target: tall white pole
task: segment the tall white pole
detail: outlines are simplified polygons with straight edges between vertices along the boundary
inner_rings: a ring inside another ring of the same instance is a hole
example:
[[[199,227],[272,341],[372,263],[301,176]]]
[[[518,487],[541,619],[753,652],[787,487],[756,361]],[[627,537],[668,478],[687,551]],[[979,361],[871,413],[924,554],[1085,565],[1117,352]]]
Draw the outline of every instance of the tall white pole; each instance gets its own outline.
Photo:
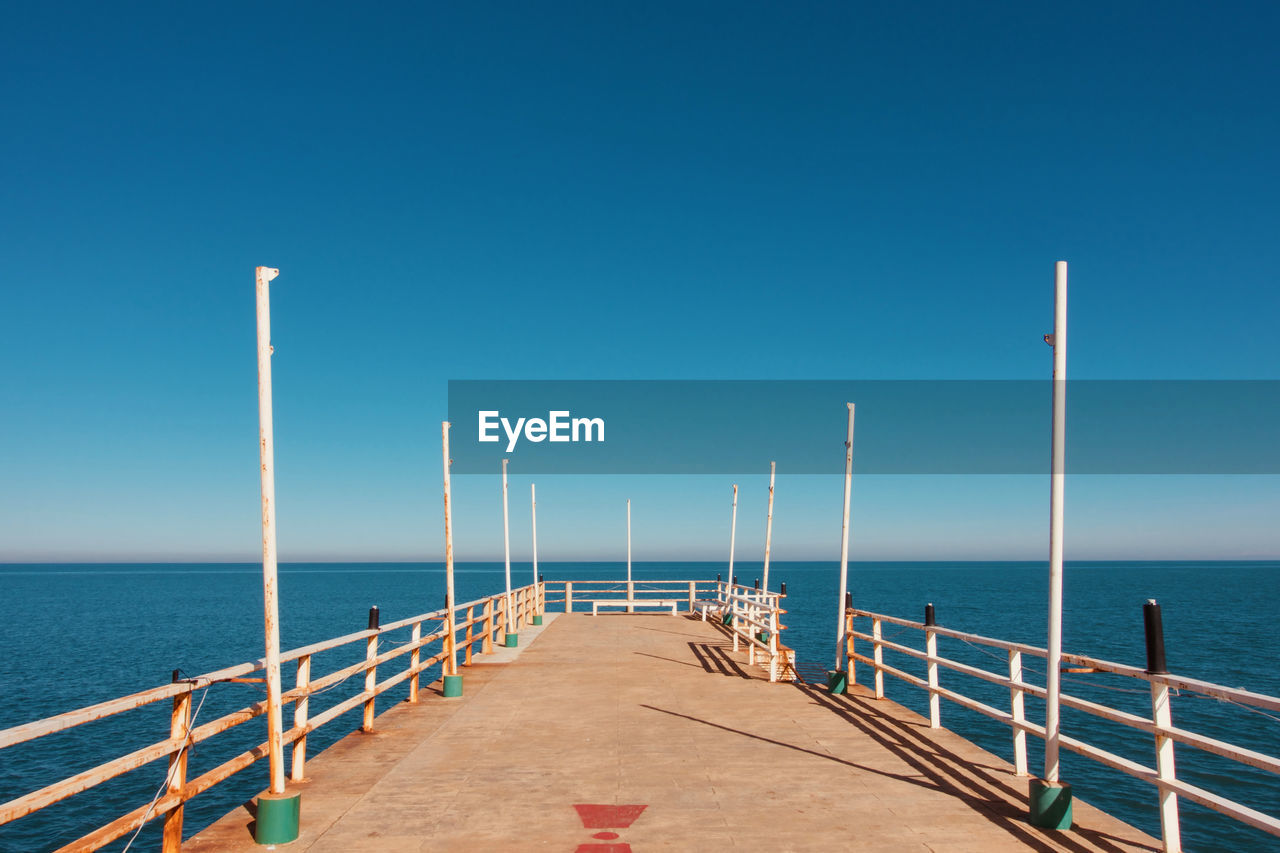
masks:
[[[627,526],[627,595],[628,599],[633,598],[634,592],[634,588],[632,582],[632,555],[631,532],[631,503],[628,498],[626,504]],[[629,604],[627,610],[629,612],[634,612],[634,606]]]
[[[536,488],[535,484],[531,483],[531,505],[532,527],[532,565],[533,581],[535,588],[535,601],[537,596],[538,572],[537,541],[536,504]]]
[[[852,463],[852,452],[854,428],[855,404],[847,403],[848,410],[844,488],[843,513],[840,554],[840,564],[836,656],[835,670],[842,671],[844,666],[846,617],[845,602],[847,595],[847,579],[848,549],[850,529]]]
[[[1060,711],[1060,677],[1062,632],[1063,524],[1066,394],[1067,312],[1067,263],[1059,260],[1055,269],[1055,302],[1054,331],[1050,342],[1053,348],[1053,416],[1051,480],[1050,573],[1047,653],[1045,765],[1044,780],[1057,783],[1059,776]]]
[[[505,569],[505,633],[514,633],[513,610],[511,592],[511,580],[510,557],[509,527],[508,490],[507,467],[508,461],[505,457],[502,461],[502,486],[503,510]]]
[[[454,632],[455,620],[454,561],[452,526],[451,497],[449,438],[450,422],[442,422],[443,481],[445,538],[446,598],[446,631],[450,641],[447,645],[449,654],[447,675],[457,675],[456,644]]]
[[[771,461],[770,483],[768,493],[767,523],[766,528],[766,537],[762,577],[762,591],[767,592],[768,588],[770,559],[772,522],[774,498],[774,490],[776,463]]]
[[[736,534],[736,519],[738,499],[738,485],[734,483],[733,490],[731,525],[731,536],[730,543],[727,582],[732,584],[734,567],[734,554]]]
[[[275,510],[271,364],[269,282],[278,276],[280,270],[261,266],[256,268],[257,346],[258,364],[260,425],[260,454],[265,648],[270,791],[274,794],[284,794],[285,786],[282,727],[281,676]]]

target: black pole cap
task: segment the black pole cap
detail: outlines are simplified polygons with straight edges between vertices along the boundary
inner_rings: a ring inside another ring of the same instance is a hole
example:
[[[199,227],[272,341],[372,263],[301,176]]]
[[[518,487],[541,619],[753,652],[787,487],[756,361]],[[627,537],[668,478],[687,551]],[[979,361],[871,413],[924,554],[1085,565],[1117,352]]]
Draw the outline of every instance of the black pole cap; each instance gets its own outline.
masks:
[[[927,603],[925,609],[925,613],[924,624],[927,626],[936,626],[935,612],[933,603]]]
[[[1147,658],[1147,664],[1146,673],[1167,673],[1164,639],[1160,606],[1156,600],[1152,599],[1143,605],[1144,628]]]
[[[373,606],[369,609],[368,620],[368,630],[379,629],[379,609],[377,606]]]
[[[717,575],[716,579],[717,583],[721,583],[722,581],[722,577],[721,573],[717,573]]]
[[[780,584],[780,594],[785,597],[787,594],[787,585],[785,581]]]
[[[761,589],[760,588],[760,581],[757,577],[754,582],[754,588],[757,590]]]
[[[733,575],[732,582],[734,586],[738,585],[738,577]]]
[[[852,609],[853,605],[852,599],[852,595],[851,591],[846,591],[845,596],[845,609]]]
[[[538,576],[538,582],[543,584],[544,580],[544,576],[540,573]]]

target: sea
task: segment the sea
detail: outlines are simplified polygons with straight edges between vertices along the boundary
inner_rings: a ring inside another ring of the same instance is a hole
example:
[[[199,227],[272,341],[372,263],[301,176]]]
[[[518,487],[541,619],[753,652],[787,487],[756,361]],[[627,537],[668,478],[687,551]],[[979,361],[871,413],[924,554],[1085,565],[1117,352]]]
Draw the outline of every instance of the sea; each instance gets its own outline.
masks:
[[[262,579],[258,564],[0,564],[0,730],[166,683],[175,670],[187,677],[262,657]],[[1154,598],[1161,604],[1170,672],[1280,696],[1280,562],[1096,562],[1068,562],[1064,574],[1063,650],[1144,668],[1143,603]],[[853,562],[848,585],[858,608],[919,621],[932,602],[939,626],[1011,641],[1045,645],[1048,584],[1044,562]],[[362,630],[371,606],[379,606],[383,624],[444,606],[444,569],[439,563],[289,563],[280,565],[282,646],[287,649]],[[169,702],[160,703],[0,751],[0,803],[167,737]],[[162,760],[0,828],[0,851],[51,851],[153,799],[165,779]],[[838,612],[838,566],[829,562],[773,562],[768,585],[787,584],[785,640],[807,672],[829,668],[835,661]],[[1172,699],[1174,725],[1274,756],[1280,755],[1280,716],[1183,691]],[[1158,837],[1160,831],[1155,788],[1064,750],[1061,775],[1078,797]],[[1176,757],[1178,777],[1271,815],[1280,815],[1280,777],[1179,745]],[[1181,799],[1184,848],[1193,851],[1280,850],[1280,839]],[[195,798],[186,808],[185,835],[190,836],[251,797],[268,784],[265,760]],[[1150,735],[1065,709],[1063,732],[1151,767],[1155,759]],[[1150,693],[1143,682],[1095,673],[1067,673],[1063,691],[1133,713],[1150,715]],[[1009,728],[944,700],[941,724],[1009,761],[1013,758]],[[265,740],[265,722],[259,718],[199,745],[190,756],[190,778]],[[196,692],[197,725],[263,698],[261,683],[228,683]],[[464,563],[455,568],[459,601],[476,599],[504,588],[502,563]],[[728,578],[725,563],[634,563],[635,580]],[[541,563],[539,569],[547,581],[625,578],[625,563]],[[941,655],[996,672],[1008,671],[1004,652],[941,638]],[[940,683],[997,707],[1008,708],[1008,690],[943,669]],[[311,755],[360,726],[359,708],[310,736]],[[915,687],[886,676],[887,697],[927,715],[927,697]],[[159,820],[152,826],[105,849],[158,850]],[[363,643],[313,662],[318,675],[363,657]],[[920,648],[920,632],[886,625],[885,638]],[[337,685],[317,708],[361,690],[361,677]],[[738,561],[733,572],[743,584],[761,576],[762,564]],[[921,662],[888,656],[886,662],[923,677]],[[512,563],[514,585],[533,580],[529,563]],[[1040,740],[1029,736],[1033,774],[1043,766]],[[1043,683],[1043,660],[1027,658],[1028,679]],[[378,712],[405,698],[404,685],[380,698]],[[1028,698],[1028,717],[1043,722],[1043,703]],[[869,667],[862,666],[857,680],[869,684]]]

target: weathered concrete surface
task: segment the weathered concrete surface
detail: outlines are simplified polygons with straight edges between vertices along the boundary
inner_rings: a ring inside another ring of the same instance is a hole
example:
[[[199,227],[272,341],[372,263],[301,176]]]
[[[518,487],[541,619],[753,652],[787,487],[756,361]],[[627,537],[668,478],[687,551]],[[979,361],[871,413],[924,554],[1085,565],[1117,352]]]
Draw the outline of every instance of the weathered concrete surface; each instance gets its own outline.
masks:
[[[521,654],[514,663],[480,663],[464,671],[467,695],[459,701],[428,694],[418,706],[400,705],[378,718],[379,732],[351,735],[313,760],[303,785],[303,836],[281,850],[344,853],[378,851],[560,850],[587,853],[650,849],[841,850],[945,852],[1023,850],[1106,851],[1157,850],[1158,842],[1077,800],[1074,830],[1058,834],[1032,828],[1025,820],[1026,780],[1016,778],[1008,764],[899,706],[860,695],[831,698],[824,689],[768,683],[709,623],[666,615],[570,615],[549,622],[541,639],[523,632]],[[189,852],[253,850],[248,810],[237,810],[184,845]],[[576,804],[645,806],[630,826],[586,826]]]

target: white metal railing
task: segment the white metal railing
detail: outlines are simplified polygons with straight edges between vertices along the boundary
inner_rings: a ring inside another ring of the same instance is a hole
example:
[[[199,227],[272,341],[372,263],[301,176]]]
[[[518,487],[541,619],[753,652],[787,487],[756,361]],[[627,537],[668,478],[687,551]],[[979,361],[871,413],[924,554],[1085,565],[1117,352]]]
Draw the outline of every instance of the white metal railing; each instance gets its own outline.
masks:
[[[566,612],[573,612],[575,604],[589,604],[594,600],[610,600],[615,602],[634,602],[637,607],[649,601],[683,600],[689,612],[714,612],[733,638],[733,651],[746,647],[749,663],[756,666],[758,655],[769,672],[771,681],[787,680],[794,677],[794,661],[791,650],[781,643],[781,632],[787,630],[780,620],[786,612],[780,605],[784,595],[779,592],[769,592],[724,580],[636,580],[601,580],[545,581],[548,592],[562,597],[545,599],[547,604],[563,604]]]
[[[885,673],[928,692],[930,725],[935,728],[941,725],[940,699],[945,699],[1012,728],[1015,772],[1019,775],[1028,775],[1026,733],[1045,738],[1045,727],[1027,719],[1025,697],[1047,698],[1047,688],[1027,682],[1023,657],[1047,658],[1046,649],[1005,641],[857,609],[847,609],[844,648],[849,679],[853,683],[857,662],[872,666],[874,697],[883,699]],[[1150,734],[1154,741],[1154,768],[1072,737],[1061,735],[1060,746],[1157,787],[1164,851],[1175,853],[1182,848],[1177,798],[1183,797],[1264,832],[1280,836],[1280,819],[1177,778],[1173,744],[1189,746],[1270,773],[1280,774],[1280,759],[1247,748],[1179,728],[1172,723],[1170,692],[1187,691],[1256,709],[1280,712],[1280,698],[1166,673],[1153,673],[1136,667],[1064,652],[1061,661],[1074,672],[1107,673],[1146,683],[1151,697],[1151,717],[1124,711],[1066,693],[1060,695],[1061,706]],[[951,638],[971,645],[1002,650],[1007,657],[1008,667],[998,673],[938,655],[938,637]],[[939,667],[1008,688],[1010,700],[1006,711],[941,685]],[[885,624],[924,633],[924,650],[884,638]],[[924,663],[924,677],[884,663],[885,650]],[[871,644],[871,656],[857,652],[855,642],[860,640]],[[858,620],[870,621],[870,631],[859,630]]]
[[[60,780],[0,805],[0,827],[166,757],[170,763],[163,790],[150,804],[145,803],[63,847],[58,851],[96,850],[158,818],[164,821],[163,853],[181,850],[184,803],[268,755],[267,742],[250,749],[188,780],[187,761],[191,747],[266,713],[266,699],[197,725],[193,712],[193,694],[218,683],[260,681],[247,677],[263,671],[266,662],[260,659],[143,691],[0,731],[0,750],[169,699],[173,700],[166,738]],[[500,593],[456,606],[452,633],[448,629],[446,608],[281,653],[281,662],[297,662],[296,686],[282,694],[283,703],[294,703],[293,726],[282,733],[285,745],[292,744],[291,779],[296,782],[304,779],[308,735],[349,711],[363,705],[362,730],[372,730],[376,697],[408,680],[408,702],[418,702],[420,675],[463,648],[465,665],[471,663],[473,646],[479,642],[484,653],[492,650],[494,637],[505,630],[507,594]],[[540,583],[511,590],[512,621],[520,627],[545,610],[545,587]],[[317,654],[363,642],[366,651],[359,661],[317,678],[312,675],[312,660]],[[363,672],[364,689],[318,713],[311,706],[313,697]],[[378,681],[378,667],[408,655],[405,669]],[[408,630],[408,639],[380,653],[378,643],[392,633]],[[439,640],[440,652],[424,660],[420,651]],[[432,623],[425,635],[422,626]]]
[[[786,626],[781,624],[780,618],[786,611],[780,607],[781,595],[727,582],[717,582],[717,595],[721,603],[721,611],[729,616],[724,625],[731,631],[734,651],[738,651],[741,643],[745,643],[749,664],[755,665],[757,654],[761,653],[766,656],[770,682],[778,682],[785,670],[794,666],[788,651],[780,643],[780,633]]]
[[[559,594],[560,598],[546,598],[545,604],[564,604],[564,612],[570,613],[574,611],[575,603],[589,605],[593,599],[608,599],[642,604],[647,601],[666,600],[682,600],[686,602],[688,612],[695,612],[697,602],[715,593],[715,582],[700,580],[636,580],[548,580],[543,584],[549,594]]]

